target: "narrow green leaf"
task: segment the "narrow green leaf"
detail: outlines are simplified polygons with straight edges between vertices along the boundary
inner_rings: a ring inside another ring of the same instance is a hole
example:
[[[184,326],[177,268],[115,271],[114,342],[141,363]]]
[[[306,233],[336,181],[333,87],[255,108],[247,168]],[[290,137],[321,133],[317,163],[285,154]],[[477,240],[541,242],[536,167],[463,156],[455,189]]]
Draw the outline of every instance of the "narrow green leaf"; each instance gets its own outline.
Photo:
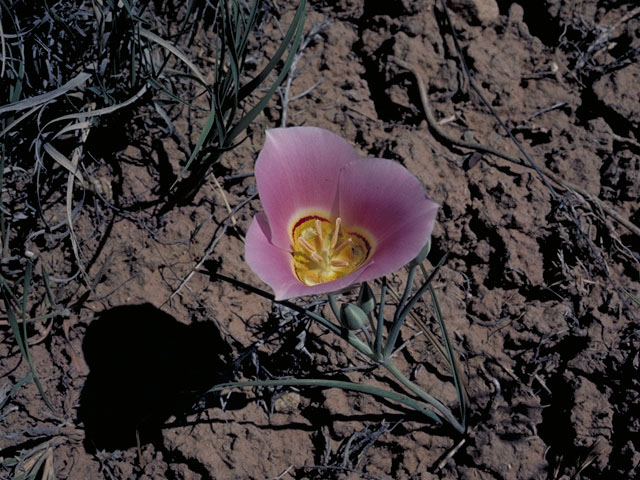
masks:
[[[288,57],[282,70],[276,80],[268,91],[255,107],[250,110],[236,125],[233,129],[227,136],[228,141],[232,142],[239,133],[245,130],[257,116],[267,105],[271,98],[286,76],[290,68],[296,54],[301,41],[304,27],[304,20],[305,16],[304,13],[300,19],[298,26]],[[306,4],[306,0],[301,0],[301,7]],[[242,93],[238,94],[241,98]]]
[[[30,288],[32,268],[32,263],[28,260],[24,278],[24,286],[22,306],[22,315],[23,332],[21,333],[15,313],[9,302],[5,296],[5,303],[8,318],[11,329],[20,351],[22,355],[29,367],[35,384],[46,405],[55,414],[55,410],[49,400],[40,382],[31,358],[28,342],[27,328],[28,324],[26,315],[27,309],[27,301]]]
[[[16,308],[19,308],[20,304],[20,302],[16,295],[14,293],[9,285],[2,275],[0,273],[0,286],[4,288],[4,291],[6,295],[8,293],[11,301],[13,301]],[[8,302],[9,300],[8,298],[5,298],[5,302]],[[8,305],[7,308],[11,308]]]
[[[632,294],[629,290],[624,287],[622,287],[622,289],[629,297],[633,302],[640,306],[640,298]]]
[[[253,387],[284,386],[303,386],[314,387],[337,388],[364,393],[392,400],[409,407],[425,415],[437,423],[442,424],[440,417],[420,402],[406,395],[372,386],[352,382],[324,379],[280,379],[278,380],[264,380],[232,382],[217,385],[210,389],[209,392],[214,392],[232,388]]]
[[[190,156],[186,164],[181,171],[177,178],[174,182],[170,188],[173,189],[180,180],[188,170],[194,160],[200,152],[200,150],[204,144],[208,137],[209,133],[214,125],[216,117],[216,112],[214,106],[212,106],[208,117],[204,127],[199,137],[195,147]]]
[[[436,316],[442,335],[454,382],[458,398],[460,410],[460,420],[463,427],[466,428],[467,410],[467,393],[459,369],[445,324],[441,312],[433,286],[429,282],[428,287],[433,303]],[[421,265],[424,275],[427,275],[426,269]]]
[[[51,306],[55,308],[57,306],[57,302],[55,298],[51,289],[49,276],[44,266],[44,264],[41,268],[41,272],[43,277],[43,279],[45,286],[46,294]]]
[[[132,20],[134,19],[134,14],[131,5],[130,5],[128,0],[120,0],[127,11],[127,12]]]
[[[259,0],[255,0],[252,5],[251,9],[244,28],[243,34],[238,44],[237,49],[240,54],[244,58],[250,34],[254,27],[257,19],[257,16]]]
[[[282,43],[270,61],[260,73],[240,89],[237,101],[241,101],[254,91],[268,76],[280,60],[295,35],[301,37],[302,31],[300,24],[304,25],[306,14],[306,0],[301,0],[295,15],[289,28],[283,39]],[[290,55],[297,53],[299,43],[299,37],[294,50],[290,50]],[[284,68],[283,71],[288,72],[288,68]]]
[[[33,266],[31,260],[28,260],[25,270],[24,279],[24,284],[22,302],[22,318],[24,322],[27,314],[27,306],[28,298],[31,282],[31,278]]]

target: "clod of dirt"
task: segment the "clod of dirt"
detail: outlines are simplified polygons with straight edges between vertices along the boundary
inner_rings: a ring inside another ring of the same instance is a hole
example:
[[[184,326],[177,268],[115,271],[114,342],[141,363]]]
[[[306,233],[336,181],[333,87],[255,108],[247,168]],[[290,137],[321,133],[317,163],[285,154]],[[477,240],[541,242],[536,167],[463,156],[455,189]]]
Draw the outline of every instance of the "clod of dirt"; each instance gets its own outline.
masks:
[[[449,3],[450,8],[464,17],[466,21],[473,25],[481,24],[482,25],[486,25],[494,23],[499,19],[500,14],[498,5],[495,0],[454,0]]]
[[[581,406],[571,410],[571,416],[572,422],[575,427],[575,435],[574,446],[588,449],[594,442],[594,438],[599,439],[602,445],[599,456],[602,465],[606,465],[606,460],[611,451],[610,441],[612,431],[613,411],[606,395],[592,382],[584,377],[578,377],[574,396],[576,404]]]
[[[633,87],[640,84],[640,67],[636,64],[632,64],[622,69],[605,75],[593,84],[593,89],[599,101],[606,105],[622,118],[625,119],[632,124],[634,131],[640,127],[640,104],[637,97],[634,93]]]

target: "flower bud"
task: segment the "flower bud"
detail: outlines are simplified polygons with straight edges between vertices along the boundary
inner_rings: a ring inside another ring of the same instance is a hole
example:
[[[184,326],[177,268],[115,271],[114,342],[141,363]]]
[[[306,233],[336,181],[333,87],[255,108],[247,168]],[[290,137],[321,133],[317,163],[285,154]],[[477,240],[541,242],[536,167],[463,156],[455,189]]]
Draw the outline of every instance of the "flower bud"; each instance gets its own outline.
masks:
[[[372,312],[373,312],[376,306],[376,302],[374,293],[368,283],[364,282],[361,287],[358,299],[358,305],[367,315]]]
[[[359,307],[355,305],[351,304],[343,304],[341,308],[341,321],[344,327],[345,327],[349,330],[355,331],[359,330],[363,328],[367,321],[367,316],[365,312]]]
[[[411,262],[412,265],[416,265],[418,266],[423,263],[425,259],[426,259],[430,251],[431,245],[431,238],[430,236],[425,245],[415,258]]]

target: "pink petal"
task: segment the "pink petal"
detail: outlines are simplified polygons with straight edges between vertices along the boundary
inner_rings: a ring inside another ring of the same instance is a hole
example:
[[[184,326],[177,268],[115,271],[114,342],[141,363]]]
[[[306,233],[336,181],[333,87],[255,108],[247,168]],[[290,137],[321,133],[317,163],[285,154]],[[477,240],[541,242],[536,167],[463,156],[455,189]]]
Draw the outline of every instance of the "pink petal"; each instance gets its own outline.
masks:
[[[258,157],[255,168],[255,173],[258,191],[272,231],[271,243],[288,250],[291,241],[290,232],[292,221],[312,212],[335,216],[336,206],[335,202],[340,170],[351,161],[360,160],[357,152],[342,138],[326,130],[314,127],[294,127],[268,130],[264,146]]]
[[[300,282],[293,271],[290,252],[275,246],[270,242],[271,232],[265,215],[259,212],[253,219],[246,236],[245,243],[245,260],[253,272],[257,274],[259,278],[273,289],[276,300],[284,300],[300,296],[322,294],[338,291],[358,282],[361,275],[375,264],[370,264],[349,275],[334,281],[310,287]]]
[[[271,233],[267,219],[263,212],[255,215],[247,232],[245,242],[245,259],[250,268],[265,283],[271,286],[278,298],[294,284],[301,284],[295,275],[292,266],[291,255],[289,251],[274,246],[271,242]]]
[[[371,234],[375,243],[372,258],[374,262],[360,277],[360,281],[367,281],[387,274],[398,269],[416,257],[431,235],[439,205],[428,197],[421,182],[399,163],[384,159],[363,159],[351,163],[342,170],[339,186],[339,213],[346,228],[350,225],[361,227]]]

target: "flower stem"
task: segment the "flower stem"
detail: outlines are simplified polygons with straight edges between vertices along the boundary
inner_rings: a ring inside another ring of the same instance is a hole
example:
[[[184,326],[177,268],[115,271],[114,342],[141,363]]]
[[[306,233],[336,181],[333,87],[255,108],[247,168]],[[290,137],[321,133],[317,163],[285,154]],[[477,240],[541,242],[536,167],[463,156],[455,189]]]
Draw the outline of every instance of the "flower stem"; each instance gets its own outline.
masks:
[[[329,303],[334,316],[338,322],[339,323],[341,323],[341,318],[340,309],[337,303],[337,298],[335,294],[328,294]]]
[[[378,314],[376,333],[376,337],[374,346],[375,356],[375,360],[379,362],[382,360],[382,346],[383,340],[384,318],[384,309],[385,305],[386,297],[387,286],[386,277],[383,277],[380,298],[380,302]]]
[[[432,272],[418,290],[408,301],[405,305],[401,307],[402,301],[398,306],[395,317],[393,326],[386,345],[383,356],[385,360],[389,358],[392,352],[402,325],[407,316],[413,307],[426,291],[436,274],[444,263],[448,255],[447,252],[440,260]],[[410,272],[410,278],[412,281],[411,270]],[[403,300],[404,298],[407,290],[403,295]]]
[[[394,317],[394,322],[388,337],[383,356],[384,359],[388,359],[392,352],[407,314],[403,308],[413,286],[414,281],[417,268],[417,265],[412,264],[409,270],[409,272],[403,295],[399,303],[398,303]]]
[[[306,309],[303,309],[304,313],[314,320],[317,321],[342,338],[364,355],[370,358],[373,356],[373,352],[369,346],[354,335],[344,335],[344,329],[337,326],[328,320],[323,316]]]
[[[410,294],[413,287],[414,282],[416,273],[419,265],[412,264],[409,269],[407,280],[403,294],[403,295],[397,307],[396,312],[394,316],[394,322],[397,321],[406,301]]]

